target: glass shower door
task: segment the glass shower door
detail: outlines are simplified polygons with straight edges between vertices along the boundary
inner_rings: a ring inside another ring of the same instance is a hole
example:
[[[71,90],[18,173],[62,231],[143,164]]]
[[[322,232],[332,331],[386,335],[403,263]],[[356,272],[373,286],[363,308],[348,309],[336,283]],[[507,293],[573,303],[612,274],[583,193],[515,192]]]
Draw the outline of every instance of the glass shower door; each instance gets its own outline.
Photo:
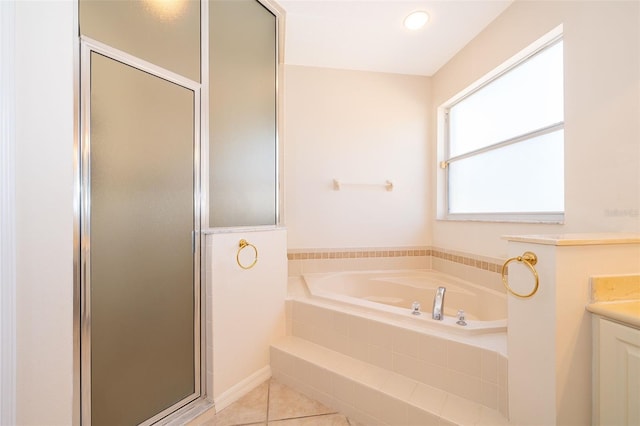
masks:
[[[199,222],[197,198],[197,94],[194,90],[94,51],[84,56],[90,60],[89,115],[89,137],[83,141],[85,192],[83,238],[85,269],[82,351],[83,420],[93,425],[134,425],[157,420],[200,396],[199,338]]]

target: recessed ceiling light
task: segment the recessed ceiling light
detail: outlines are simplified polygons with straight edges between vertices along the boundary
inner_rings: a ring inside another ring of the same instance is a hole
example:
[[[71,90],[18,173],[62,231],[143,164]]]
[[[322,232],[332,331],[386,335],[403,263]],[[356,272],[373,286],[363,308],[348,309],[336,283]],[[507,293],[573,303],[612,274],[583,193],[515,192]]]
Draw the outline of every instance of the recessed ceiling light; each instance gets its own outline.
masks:
[[[404,21],[404,25],[407,29],[412,30],[417,30],[423,27],[429,20],[429,16],[427,12],[423,11],[415,11],[410,14],[406,17]]]

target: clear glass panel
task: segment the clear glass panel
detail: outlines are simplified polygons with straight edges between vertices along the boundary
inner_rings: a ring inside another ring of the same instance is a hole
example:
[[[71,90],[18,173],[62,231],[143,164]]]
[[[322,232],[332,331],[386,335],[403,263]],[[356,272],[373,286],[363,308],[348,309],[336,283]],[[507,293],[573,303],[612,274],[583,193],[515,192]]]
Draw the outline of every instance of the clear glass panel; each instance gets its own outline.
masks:
[[[200,0],[79,0],[79,18],[81,34],[101,42],[196,81],[200,81]]]
[[[536,130],[564,120],[563,87],[563,45],[561,41],[539,53],[453,106],[449,112],[450,156],[456,156]]]
[[[91,190],[90,237],[92,425],[137,424],[195,393],[194,334],[194,260],[192,252],[192,232],[194,228],[194,92],[97,54],[91,55]]]
[[[209,186],[210,200],[210,226],[215,227],[262,225],[272,225],[276,223],[276,162],[276,17],[255,0],[213,0],[210,4],[210,178]]]
[[[481,154],[449,163],[449,213],[517,213],[560,212],[564,211],[564,132],[560,130],[552,133]]]

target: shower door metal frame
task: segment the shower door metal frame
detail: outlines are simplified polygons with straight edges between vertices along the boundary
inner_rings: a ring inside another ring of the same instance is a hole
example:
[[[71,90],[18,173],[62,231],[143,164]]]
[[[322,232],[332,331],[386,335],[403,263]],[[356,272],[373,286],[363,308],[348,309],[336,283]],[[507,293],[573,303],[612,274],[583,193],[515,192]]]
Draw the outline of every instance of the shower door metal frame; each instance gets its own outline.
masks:
[[[192,232],[194,292],[194,393],[145,421],[140,425],[151,425],[179,411],[189,408],[191,404],[206,395],[205,383],[202,366],[204,333],[202,329],[203,319],[202,301],[204,292],[204,284],[201,279],[201,190],[201,84],[87,37],[80,36],[80,138],[78,151],[79,205],[79,264],[80,298],[79,302],[80,366],[80,425],[91,425],[91,288],[90,273],[91,267],[90,248],[91,176],[90,164],[91,146],[90,136],[91,98],[91,54],[96,53],[194,92],[194,139],[193,178],[194,228]]]

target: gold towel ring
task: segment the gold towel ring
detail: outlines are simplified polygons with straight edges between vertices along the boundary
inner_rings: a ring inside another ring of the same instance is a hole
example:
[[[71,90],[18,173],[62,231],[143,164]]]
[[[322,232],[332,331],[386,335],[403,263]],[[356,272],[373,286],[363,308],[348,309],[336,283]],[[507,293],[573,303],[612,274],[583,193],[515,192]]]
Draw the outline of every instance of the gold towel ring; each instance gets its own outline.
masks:
[[[519,298],[528,298],[532,296],[537,292],[539,285],[539,277],[537,272],[534,267],[537,262],[537,256],[532,252],[527,251],[521,256],[514,257],[509,259],[503,264],[501,272],[502,280],[504,285],[508,292]],[[523,263],[530,269],[534,276],[535,280],[535,284],[533,289],[530,293],[526,294],[520,294],[513,291],[509,285],[505,274],[506,274],[508,264],[514,260]]]
[[[236,259],[239,266],[243,269],[251,269],[257,263],[258,259],[258,251],[256,247],[252,244],[243,239],[242,238],[239,242],[239,248],[237,252]],[[239,258],[241,251],[248,246],[253,248],[253,249],[255,253],[255,257],[253,261],[250,265],[246,266],[242,264]]]

